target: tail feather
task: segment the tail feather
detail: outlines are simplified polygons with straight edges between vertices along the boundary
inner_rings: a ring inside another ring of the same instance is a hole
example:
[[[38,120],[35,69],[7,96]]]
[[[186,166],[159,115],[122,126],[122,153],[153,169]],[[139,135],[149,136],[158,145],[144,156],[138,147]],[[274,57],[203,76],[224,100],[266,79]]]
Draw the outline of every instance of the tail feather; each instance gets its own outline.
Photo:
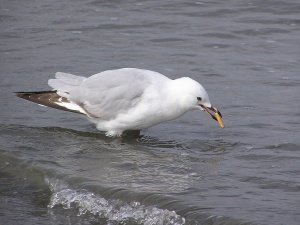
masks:
[[[57,79],[70,82],[73,85],[80,85],[80,83],[84,81],[86,78],[84,77],[71,74],[62,72],[56,72],[55,77]]]
[[[55,90],[57,90],[58,95],[68,98],[69,94],[81,84],[86,78],[81,76],[78,76],[71,74],[61,72],[57,72],[54,79],[49,79],[47,84]]]
[[[16,95],[19,97],[38,104],[49,107],[61,110],[68,111],[76,113],[85,114],[81,107],[69,101],[68,99],[57,94],[57,91],[53,90],[55,91],[51,91],[31,92],[16,92]]]

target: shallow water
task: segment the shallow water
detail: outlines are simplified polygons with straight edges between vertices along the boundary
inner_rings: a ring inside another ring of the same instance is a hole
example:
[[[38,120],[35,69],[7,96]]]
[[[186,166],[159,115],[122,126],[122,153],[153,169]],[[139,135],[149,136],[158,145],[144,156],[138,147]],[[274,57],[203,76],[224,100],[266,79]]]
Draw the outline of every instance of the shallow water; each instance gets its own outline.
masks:
[[[0,91],[1,115],[0,128],[0,217],[4,224],[268,224],[300,224],[300,159],[299,152],[300,146],[299,67],[300,5],[297,0],[259,1],[146,1],[12,1],[5,0],[0,2],[0,60],[1,76]],[[85,119],[78,115],[45,108],[15,97],[13,91],[31,91],[48,90],[47,81],[57,70],[87,76],[108,69],[134,66],[154,70],[173,78],[189,76],[201,82],[206,88],[214,105],[221,109],[226,129],[221,129],[203,112],[191,112],[176,120],[145,130],[139,138],[107,138]]]

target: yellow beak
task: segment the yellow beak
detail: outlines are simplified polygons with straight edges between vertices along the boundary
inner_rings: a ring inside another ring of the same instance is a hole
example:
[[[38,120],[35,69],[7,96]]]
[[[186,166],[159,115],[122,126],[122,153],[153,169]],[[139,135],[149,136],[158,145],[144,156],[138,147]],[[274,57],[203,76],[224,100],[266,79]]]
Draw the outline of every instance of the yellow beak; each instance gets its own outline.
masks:
[[[224,128],[224,126],[221,116],[217,113],[215,113],[215,116],[220,127],[220,128]]]
[[[218,109],[212,106],[210,107],[209,108],[203,105],[200,105],[213,119],[217,121],[219,126],[221,127],[219,128],[223,128],[225,127],[222,119],[222,116]]]

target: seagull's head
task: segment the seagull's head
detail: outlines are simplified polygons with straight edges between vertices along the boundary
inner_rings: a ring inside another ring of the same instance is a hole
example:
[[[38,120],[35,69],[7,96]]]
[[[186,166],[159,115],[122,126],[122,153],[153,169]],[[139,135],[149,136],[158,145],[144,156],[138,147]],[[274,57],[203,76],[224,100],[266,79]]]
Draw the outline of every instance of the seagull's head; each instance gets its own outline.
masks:
[[[206,112],[215,120],[216,120],[221,128],[225,128],[222,120],[222,116],[219,110],[210,103],[209,97],[206,91],[201,84],[194,80],[188,77],[183,77],[176,80],[177,92],[178,90],[181,94],[182,98],[181,99],[181,104],[185,105],[188,109],[199,109]]]

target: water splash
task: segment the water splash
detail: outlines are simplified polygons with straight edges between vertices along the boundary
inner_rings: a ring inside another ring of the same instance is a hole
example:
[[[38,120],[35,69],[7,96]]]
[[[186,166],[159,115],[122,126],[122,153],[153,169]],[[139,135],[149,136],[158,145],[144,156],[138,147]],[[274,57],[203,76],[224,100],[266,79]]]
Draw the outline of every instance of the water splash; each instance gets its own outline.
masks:
[[[145,206],[138,202],[125,203],[119,200],[108,200],[98,195],[88,191],[84,190],[75,190],[68,188],[64,185],[58,185],[53,183],[50,185],[50,189],[55,190],[55,187],[59,186],[58,190],[53,192],[48,207],[51,208],[61,206],[65,209],[73,209],[78,210],[78,216],[91,214],[99,218],[105,218],[109,222],[115,223],[116,222],[120,223],[125,224],[134,222],[138,224],[151,225],[157,224],[166,225],[181,225],[185,224],[185,219],[182,217],[176,214],[176,212],[164,209],[160,209],[152,206]]]

